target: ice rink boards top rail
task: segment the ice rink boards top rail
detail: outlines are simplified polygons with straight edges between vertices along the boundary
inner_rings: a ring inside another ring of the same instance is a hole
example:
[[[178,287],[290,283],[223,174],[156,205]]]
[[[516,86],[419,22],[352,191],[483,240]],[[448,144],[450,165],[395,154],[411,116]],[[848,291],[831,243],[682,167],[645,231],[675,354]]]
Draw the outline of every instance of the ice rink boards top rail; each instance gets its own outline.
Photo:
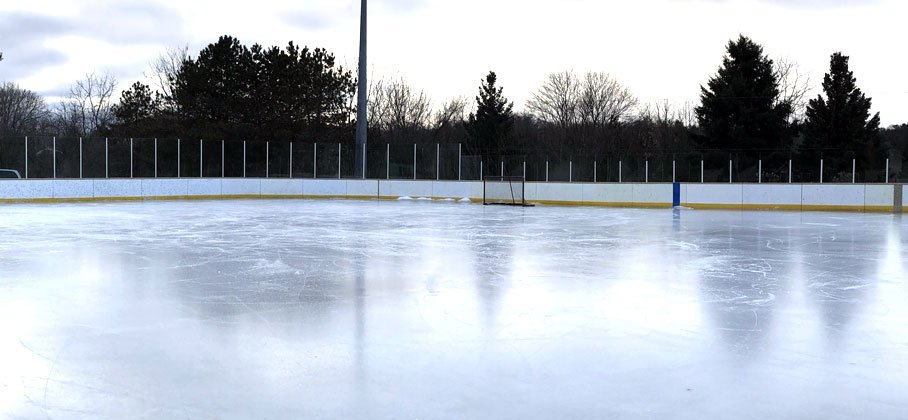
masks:
[[[474,202],[482,202],[482,181],[444,181],[252,178],[238,179],[208,178],[182,179],[108,179],[0,180],[0,203],[43,203],[111,201],[172,200],[252,199],[397,199],[401,197],[440,199],[469,199]],[[669,183],[539,183],[527,182],[526,199],[528,203],[551,205],[651,208],[670,208],[677,199],[681,206],[696,209],[818,211],[881,212],[902,212],[908,205],[908,196],[903,185],[893,184],[679,184],[676,198],[674,185]]]

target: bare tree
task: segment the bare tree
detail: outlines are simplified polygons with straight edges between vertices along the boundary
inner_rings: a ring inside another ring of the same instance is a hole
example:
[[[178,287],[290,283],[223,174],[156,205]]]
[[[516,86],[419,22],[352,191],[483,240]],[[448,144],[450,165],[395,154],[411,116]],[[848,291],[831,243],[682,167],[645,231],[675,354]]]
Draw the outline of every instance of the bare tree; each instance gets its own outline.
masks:
[[[382,80],[375,82],[370,90],[368,107],[370,122],[375,126],[387,130],[411,129],[428,127],[432,116],[430,99],[424,91],[415,91],[403,78],[388,81]]]
[[[458,96],[442,104],[440,108],[435,114],[433,120],[433,125],[437,128],[458,124],[466,120],[467,108],[471,102],[466,97]]]
[[[809,75],[801,73],[799,65],[785,58],[781,58],[774,61],[774,73],[779,85],[779,94],[776,103],[787,103],[791,105],[792,111],[789,117],[789,122],[803,119],[805,114],[809,95],[811,91]]]
[[[585,75],[582,85],[581,94],[578,106],[580,121],[583,125],[600,126],[616,123],[628,117],[633,109],[637,106],[638,100],[630,91],[630,90],[608,74],[603,72],[590,72]]]
[[[114,121],[114,116],[112,111],[113,99],[117,83],[115,77],[108,73],[99,74],[91,73],[72,85],[66,98],[61,102],[56,110],[58,125],[58,129],[62,134],[76,136],[90,135],[106,128]]]
[[[154,88],[163,95],[165,102],[172,103],[172,99],[174,94],[174,88],[173,84],[180,70],[185,62],[189,59],[188,46],[174,47],[168,49],[155,60],[151,64],[151,69],[153,73],[151,77],[154,81]]]
[[[21,88],[13,83],[5,83],[0,86],[0,136],[4,136],[34,134],[38,132],[46,121],[48,116],[47,108],[42,97],[35,92]]]
[[[528,102],[527,106],[530,112],[538,119],[554,124],[562,129],[570,127],[578,122],[578,112],[582,96],[582,86],[576,75],[571,70],[550,74],[542,85]]]

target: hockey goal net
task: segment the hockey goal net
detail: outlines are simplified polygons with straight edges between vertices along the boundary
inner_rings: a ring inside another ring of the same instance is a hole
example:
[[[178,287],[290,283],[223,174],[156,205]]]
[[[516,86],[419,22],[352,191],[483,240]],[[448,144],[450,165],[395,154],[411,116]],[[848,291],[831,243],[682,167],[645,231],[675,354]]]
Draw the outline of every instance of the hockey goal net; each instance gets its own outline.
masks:
[[[525,181],[523,177],[515,176],[486,176],[483,180],[483,205],[501,205],[532,206],[526,202],[525,195]]]

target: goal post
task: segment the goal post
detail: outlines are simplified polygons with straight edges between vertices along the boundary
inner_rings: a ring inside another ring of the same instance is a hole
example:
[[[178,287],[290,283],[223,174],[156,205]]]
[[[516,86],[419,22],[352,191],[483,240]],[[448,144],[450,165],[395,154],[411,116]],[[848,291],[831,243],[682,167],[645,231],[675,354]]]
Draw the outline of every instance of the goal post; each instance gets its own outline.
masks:
[[[533,206],[525,201],[525,181],[524,177],[516,176],[487,176],[483,178],[483,205],[503,205],[526,206]]]

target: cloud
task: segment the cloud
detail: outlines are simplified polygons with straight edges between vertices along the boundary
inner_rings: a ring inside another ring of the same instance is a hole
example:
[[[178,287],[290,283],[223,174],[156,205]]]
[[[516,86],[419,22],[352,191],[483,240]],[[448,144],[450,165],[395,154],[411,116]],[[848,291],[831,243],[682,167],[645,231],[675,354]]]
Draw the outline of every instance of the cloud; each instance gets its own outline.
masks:
[[[292,26],[308,30],[316,31],[326,29],[332,27],[338,21],[335,17],[324,14],[303,12],[301,13],[290,13],[284,16],[283,20]]]

